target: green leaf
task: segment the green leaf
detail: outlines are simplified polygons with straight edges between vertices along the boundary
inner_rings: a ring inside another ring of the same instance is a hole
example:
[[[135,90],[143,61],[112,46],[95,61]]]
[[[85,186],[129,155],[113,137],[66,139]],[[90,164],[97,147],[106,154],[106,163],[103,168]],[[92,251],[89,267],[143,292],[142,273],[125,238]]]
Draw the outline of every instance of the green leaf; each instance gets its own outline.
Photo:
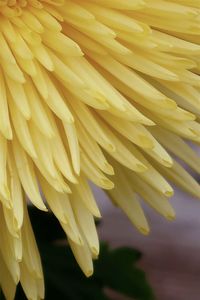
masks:
[[[1,290],[0,291],[0,300],[5,300],[4,296]]]
[[[153,300],[154,298],[152,291],[148,283],[144,272],[136,266],[136,262],[140,259],[141,255],[139,251],[129,248],[122,248],[110,250],[107,244],[103,244],[101,248],[101,253],[99,259],[95,264],[95,273],[94,277],[102,282],[103,286],[108,287],[120,293],[135,299],[142,300]]]
[[[42,243],[39,245],[42,258],[44,269],[44,273],[46,281],[46,300],[57,299],[82,300],[109,300],[104,294],[101,285],[96,281],[92,278],[88,279],[83,275],[78,266],[68,245],[53,245],[52,243],[50,247],[46,244]]]
[[[151,300],[155,299],[148,283],[144,272],[136,266],[141,256],[140,252],[131,248],[110,249],[108,245],[104,243],[101,244],[100,258],[94,262],[94,275],[89,279],[84,276],[78,266],[68,245],[64,241],[64,234],[56,219],[50,214],[46,214],[39,212],[32,207],[29,213],[40,251],[43,264],[46,288],[46,300],[60,299],[67,300],[110,300],[109,296],[105,293],[105,288],[109,288],[115,291],[130,297],[130,299],[145,300]],[[20,286],[18,287],[15,300],[22,300],[26,299]]]

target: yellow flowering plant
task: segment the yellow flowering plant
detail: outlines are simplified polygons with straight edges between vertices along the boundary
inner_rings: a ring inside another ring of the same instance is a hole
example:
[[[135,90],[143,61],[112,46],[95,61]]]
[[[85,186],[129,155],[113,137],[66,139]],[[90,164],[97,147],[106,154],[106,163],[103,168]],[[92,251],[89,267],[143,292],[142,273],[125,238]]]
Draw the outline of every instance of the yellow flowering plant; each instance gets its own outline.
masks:
[[[94,217],[100,218],[100,213],[88,183],[90,181],[106,191],[114,203],[124,211],[136,227],[144,234],[149,234],[149,226],[139,200],[138,195],[163,216],[169,220],[174,219],[175,213],[168,199],[174,194],[168,179],[196,197],[200,195],[199,185],[195,180],[170,154],[177,156],[196,171],[200,172],[200,159],[185,140],[200,144],[200,127],[199,123],[200,107],[200,44],[200,0],[56,0],[0,0],[0,179],[0,283],[7,300],[14,299],[16,286],[20,280],[28,299],[36,300],[44,298],[43,273],[39,254],[27,211],[27,198],[39,209],[45,211],[49,209],[55,214],[66,234],[73,253],[86,276],[93,275],[93,259],[99,256],[99,244],[94,221]]]

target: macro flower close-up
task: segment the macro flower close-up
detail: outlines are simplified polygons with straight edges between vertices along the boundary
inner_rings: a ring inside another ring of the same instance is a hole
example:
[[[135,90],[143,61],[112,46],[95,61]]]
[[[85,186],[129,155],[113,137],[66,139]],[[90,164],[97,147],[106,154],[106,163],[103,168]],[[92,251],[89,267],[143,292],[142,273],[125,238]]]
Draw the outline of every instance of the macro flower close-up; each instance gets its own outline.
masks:
[[[174,193],[173,184],[196,197],[200,197],[200,188],[198,183],[183,166],[181,160],[195,172],[200,173],[200,159],[191,144],[200,144],[200,0],[31,0],[0,0],[0,185],[0,285],[7,300],[14,300],[16,287],[20,281],[28,300],[36,300],[45,298],[43,273],[40,256],[29,218],[27,206],[32,205],[45,212],[52,211],[66,234],[67,240],[78,263],[84,274],[89,277],[93,272],[93,260],[99,257],[99,242],[95,222],[101,215],[91,189],[91,183],[105,190],[113,204],[121,208],[136,228],[145,236],[149,233],[151,220],[147,220],[141,204],[144,201],[166,219],[172,220],[176,217],[171,199]]]

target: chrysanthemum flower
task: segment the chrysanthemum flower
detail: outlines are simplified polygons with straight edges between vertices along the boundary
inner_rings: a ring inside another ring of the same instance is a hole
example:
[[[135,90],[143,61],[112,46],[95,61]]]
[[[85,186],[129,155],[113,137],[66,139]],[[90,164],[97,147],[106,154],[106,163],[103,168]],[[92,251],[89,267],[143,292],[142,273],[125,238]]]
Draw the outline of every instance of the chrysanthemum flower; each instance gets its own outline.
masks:
[[[198,184],[169,153],[173,154],[183,160],[196,171],[200,173],[200,160],[184,140],[190,140],[198,144],[200,140],[200,127],[198,119],[200,114],[200,0],[83,0],[0,0],[0,185],[0,283],[7,300],[14,299],[16,285],[21,282],[28,299],[36,300],[44,297],[43,275],[39,255],[27,212],[26,198],[29,198],[33,205],[44,211],[48,208],[54,213],[66,233],[73,252],[81,268],[88,277],[93,272],[92,259],[98,257],[99,245],[93,217],[101,217],[88,183],[89,181],[106,190],[113,202],[125,212],[136,227],[144,234],[149,233],[149,227],[137,195],[141,196],[151,206],[167,219],[173,219],[175,215],[169,199],[173,194],[173,190],[168,180],[180,186],[186,191],[199,197],[200,189]]]

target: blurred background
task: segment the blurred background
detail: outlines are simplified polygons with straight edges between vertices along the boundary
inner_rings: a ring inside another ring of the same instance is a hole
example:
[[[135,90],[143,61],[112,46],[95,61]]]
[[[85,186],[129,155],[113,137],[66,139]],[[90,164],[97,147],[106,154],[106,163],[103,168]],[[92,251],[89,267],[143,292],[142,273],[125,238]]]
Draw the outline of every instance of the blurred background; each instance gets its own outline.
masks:
[[[126,217],[119,209],[115,208],[104,193],[98,189],[94,188],[103,217],[102,225],[98,227],[101,239],[108,241],[112,247],[116,247],[128,245],[139,250],[143,253],[143,258],[139,264],[146,273],[148,279],[158,300],[200,300],[200,201],[188,195],[177,189],[175,191],[175,195],[172,199],[171,202],[176,211],[177,215],[176,220],[172,222],[167,221],[156,213],[145,204],[144,208],[151,226],[151,232],[149,236],[143,236],[134,228]],[[125,299],[114,294],[113,300]]]

